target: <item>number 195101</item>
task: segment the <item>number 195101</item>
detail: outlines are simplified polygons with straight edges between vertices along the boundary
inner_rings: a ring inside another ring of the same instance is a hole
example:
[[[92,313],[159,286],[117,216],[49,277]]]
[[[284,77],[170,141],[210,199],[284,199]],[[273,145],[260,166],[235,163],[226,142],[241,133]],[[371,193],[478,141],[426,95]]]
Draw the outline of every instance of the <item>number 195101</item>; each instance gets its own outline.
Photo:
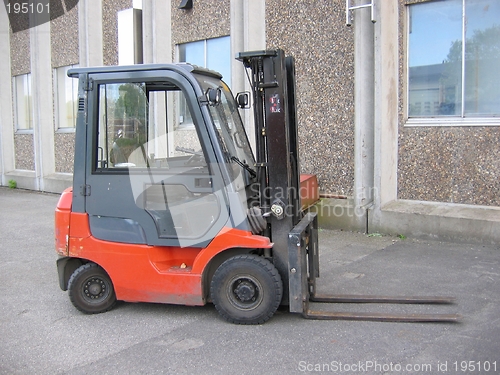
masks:
[[[466,372],[491,372],[497,373],[497,362],[483,361],[484,362],[478,361],[454,361],[453,366],[455,371]]]
[[[38,14],[45,13],[50,14],[50,6],[48,1],[46,4],[40,3],[27,2],[17,3],[13,3],[13,5],[9,1],[6,5],[7,12],[10,14],[33,14],[37,13]]]

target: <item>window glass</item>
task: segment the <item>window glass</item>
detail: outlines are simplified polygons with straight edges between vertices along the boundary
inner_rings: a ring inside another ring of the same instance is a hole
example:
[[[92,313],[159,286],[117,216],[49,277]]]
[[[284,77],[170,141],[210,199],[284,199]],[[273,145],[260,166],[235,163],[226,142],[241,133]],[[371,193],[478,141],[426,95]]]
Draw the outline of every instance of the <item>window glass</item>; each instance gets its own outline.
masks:
[[[500,116],[500,79],[494,68],[500,61],[500,26],[496,20],[500,17],[500,2],[489,0],[447,0],[414,4],[409,7],[409,35],[408,42],[409,80],[408,89],[409,117],[466,116]]]
[[[126,83],[124,84],[117,84],[101,85],[99,89],[99,126],[97,156],[97,169],[118,168],[125,168],[131,166],[146,166],[146,160],[144,156],[133,151],[138,150],[142,151],[147,140],[146,117],[147,113],[145,89],[144,84]]]
[[[225,82],[230,85],[231,72],[230,67],[231,63],[230,48],[230,36],[223,37],[186,43],[178,45],[179,57],[179,62],[185,62],[216,71],[223,75]],[[192,124],[192,120],[186,108],[186,102],[181,99],[179,103],[180,109],[180,124],[188,127]]]
[[[77,65],[68,66],[60,67],[55,69],[56,91],[58,126],[60,128],[74,128],[76,123],[78,96],[78,81],[67,76],[68,69],[79,66]]]
[[[464,111],[465,115],[481,116],[486,115],[500,115],[500,76],[497,69],[500,65],[500,2],[492,0],[467,0],[465,4],[466,25],[465,52]]]
[[[209,106],[210,113],[226,163],[231,166],[230,171],[233,178],[242,177],[242,169],[241,164],[247,165],[253,171],[255,162],[239,112],[233,97],[227,85],[215,78],[199,74],[195,75],[205,93],[208,89],[221,89],[221,100],[219,104]],[[246,184],[240,184],[241,188]]]
[[[216,71],[222,74],[225,82],[230,86],[231,82],[231,71],[230,66],[231,64],[230,39],[229,35],[224,37],[216,38],[181,44],[179,44],[179,62],[185,62]]]
[[[94,174],[103,173],[118,176],[128,174],[136,206],[147,211],[155,222],[159,238],[199,238],[210,230],[220,215],[220,204],[212,185],[210,170],[196,127],[179,131],[179,121],[178,104],[185,93],[171,83],[161,82],[134,82],[124,83],[102,84],[98,86],[98,125],[94,153]]]
[[[202,67],[206,67],[205,54],[205,41],[199,41],[195,42],[181,44],[179,46],[179,62],[185,62]]]
[[[29,130],[33,129],[32,106],[31,79],[31,74],[22,74],[14,77],[15,107],[15,118],[16,130]]]
[[[96,153],[96,169],[132,168],[141,167],[166,167],[170,164],[177,165],[177,160],[168,160],[172,157],[181,157],[180,167],[190,158],[189,166],[200,165],[206,165],[197,132],[195,128],[188,131],[178,131],[180,117],[176,105],[184,96],[178,88],[171,87],[168,91],[158,90],[149,90],[147,83],[120,83],[99,86],[99,129]],[[190,113],[187,105],[186,110]]]
[[[224,37],[220,38],[211,39],[207,40],[206,54],[206,58],[207,62],[206,67],[212,70],[214,70],[222,74],[224,81],[229,85],[231,85],[231,72],[230,37]]]

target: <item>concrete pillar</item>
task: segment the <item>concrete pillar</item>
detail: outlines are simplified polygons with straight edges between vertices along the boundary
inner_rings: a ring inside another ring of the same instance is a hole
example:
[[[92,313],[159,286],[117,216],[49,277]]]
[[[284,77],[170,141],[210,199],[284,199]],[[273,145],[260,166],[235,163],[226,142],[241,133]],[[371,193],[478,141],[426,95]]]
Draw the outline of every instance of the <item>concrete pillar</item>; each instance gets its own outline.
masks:
[[[231,27],[231,54],[234,58],[237,53],[245,51],[262,50],[266,50],[266,27],[265,0],[231,0],[230,7]],[[232,76],[231,78],[232,84],[231,88],[234,94],[244,91],[250,91],[250,86],[243,65],[240,61],[233,58],[231,68]],[[253,122],[253,112],[250,108],[240,112],[252,146],[255,144],[255,138]]]
[[[79,42],[79,56],[80,58],[79,65],[83,67],[94,66],[103,66],[103,40],[102,17],[102,0],[80,0],[78,4]]]
[[[234,58],[237,53],[245,51],[262,50],[266,49],[265,16],[265,0],[231,0],[230,6],[231,22],[231,53]],[[232,81],[233,91],[242,91],[249,88],[242,63],[234,59],[231,66],[232,72]]]
[[[232,57],[231,64],[231,75],[232,89],[234,93],[245,90],[245,74],[243,64],[235,59],[236,54],[245,50],[245,25],[244,2],[246,1],[231,0],[230,7],[230,16],[231,24],[230,22],[231,56]]]
[[[354,199],[355,213],[354,218],[359,229],[364,228],[366,232],[367,215],[366,208],[373,202],[374,170],[374,93],[374,24],[371,20],[371,8],[366,8],[354,10],[354,54],[355,80],[354,84],[355,114],[354,149],[354,162],[355,166],[354,177]]]
[[[143,42],[142,13],[142,9],[130,8],[117,12],[118,24],[118,65],[124,65],[143,64]]]
[[[171,37],[172,33],[171,28],[171,0],[148,0],[143,2],[142,10],[143,18],[143,59],[144,63],[171,63],[173,54],[171,48],[172,42]]]
[[[387,203],[397,199],[397,177],[398,143],[399,73],[399,60],[398,21],[399,17],[397,1],[378,1],[380,22],[376,23],[375,56],[376,66],[375,77],[376,85],[375,96],[376,100],[375,106],[375,185],[377,192],[375,201],[376,205],[380,207]]]
[[[35,163],[35,189],[44,191],[47,190],[44,183],[44,178],[55,173],[53,105],[53,87],[51,60],[50,21],[30,29],[30,49],[32,88],[33,108],[33,120]]]
[[[154,63],[173,63],[172,41],[171,14],[171,0],[149,0],[143,2],[142,8],[143,42],[143,61],[145,64]],[[174,107],[173,98],[172,96],[165,97],[159,94],[152,97],[153,103],[150,114],[151,117],[150,122],[156,124],[172,124],[174,120],[166,118],[164,108],[166,99],[168,108]],[[155,137],[155,156],[159,158],[163,158],[168,156],[168,133],[174,129],[168,129],[156,127],[151,130],[155,133],[149,135]],[[158,110],[158,108],[163,108],[163,110]],[[169,112],[170,116],[174,114]]]
[[[375,108],[374,179],[374,206],[370,213],[370,223],[375,229],[380,227],[382,218],[381,210],[387,203],[397,200],[397,173],[398,151],[398,119],[399,65],[398,22],[399,18],[397,1],[377,1],[377,22],[375,26]]]
[[[3,56],[0,59],[0,178],[0,185],[7,185],[9,178],[4,175],[15,169],[14,136],[14,131],[12,107],[12,84],[10,56],[10,30],[9,21],[6,10],[4,6],[0,6],[0,56]]]

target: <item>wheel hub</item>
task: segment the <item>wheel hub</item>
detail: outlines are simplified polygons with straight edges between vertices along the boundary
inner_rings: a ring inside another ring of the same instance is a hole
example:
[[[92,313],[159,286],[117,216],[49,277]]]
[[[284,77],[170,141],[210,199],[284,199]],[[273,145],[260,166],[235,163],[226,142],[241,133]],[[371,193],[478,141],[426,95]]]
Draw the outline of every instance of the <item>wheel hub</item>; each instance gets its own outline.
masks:
[[[235,294],[240,301],[245,302],[254,301],[257,290],[255,285],[249,281],[241,281],[240,279],[240,282],[236,287],[234,291]]]
[[[94,299],[102,298],[105,295],[106,291],[106,285],[104,281],[102,279],[98,278],[92,278],[87,281],[84,286],[84,292],[87,298]]]

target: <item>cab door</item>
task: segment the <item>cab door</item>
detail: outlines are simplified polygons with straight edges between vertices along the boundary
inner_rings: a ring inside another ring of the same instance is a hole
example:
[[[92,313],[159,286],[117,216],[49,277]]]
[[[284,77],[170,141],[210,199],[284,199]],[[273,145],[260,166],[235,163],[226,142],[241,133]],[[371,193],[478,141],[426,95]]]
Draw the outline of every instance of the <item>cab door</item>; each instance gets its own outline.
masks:
[[[201,94],[200,89],[182,75],[174,71],[162,70],[154,72],[98,73],[89,75],[93,83],[88,98],[88,118],[85,178],[85,209],[89,216],[90,229],[94,237],[107,241],[155,245],[205,247],[224,226],[229,217],[219,164],[198,101]]]

